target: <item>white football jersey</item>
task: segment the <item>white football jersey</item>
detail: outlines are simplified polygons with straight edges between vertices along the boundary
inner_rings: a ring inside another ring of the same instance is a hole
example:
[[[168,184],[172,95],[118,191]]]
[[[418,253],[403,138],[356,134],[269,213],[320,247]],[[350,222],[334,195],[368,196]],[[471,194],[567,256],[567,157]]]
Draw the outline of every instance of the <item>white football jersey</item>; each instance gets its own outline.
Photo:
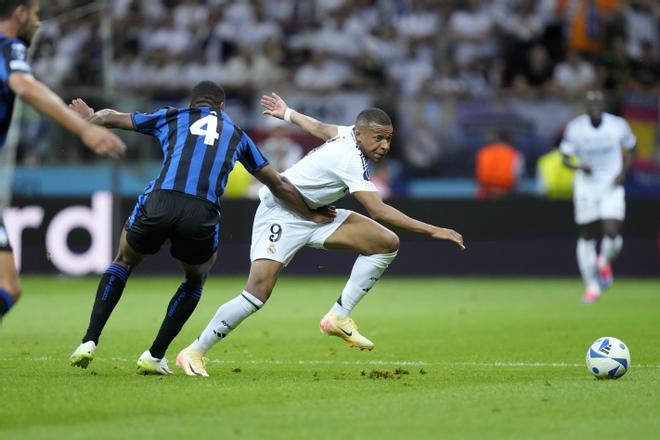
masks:
[[[615,178],[622,171],[623,163],[622,148],[631,149],[636,145],[636,139],[628,124],[623,118],[607,113],[603,113],[601,124],[597,127],[593,126],[588,115],[584,114],[575,118],[568,123],[560,147],[561,154],[576,155],[580,164],[590,165],[592,173],[588,175],[581,170],[576,170],[575,181],[575,188],[601,188],[611,186]]]
[[[298,189],[309,206],[313,209],[334,203],[348,193],[363,191],[377,192],[375,185],[369,180],[368,161],[357,145],[352,126],[338,126],[338,135],[312,151],[283,173]],[[260,200],[267,205],[274,203],[274,197],[268,188],[264,187],[259,192]]]

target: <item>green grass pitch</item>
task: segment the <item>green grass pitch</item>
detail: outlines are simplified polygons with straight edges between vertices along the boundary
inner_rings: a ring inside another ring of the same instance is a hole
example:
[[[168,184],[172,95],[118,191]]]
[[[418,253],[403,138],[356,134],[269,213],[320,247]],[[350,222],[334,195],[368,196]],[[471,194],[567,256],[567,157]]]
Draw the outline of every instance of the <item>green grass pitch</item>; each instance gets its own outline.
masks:
[[[619,279],[597,305],[580,304],[581,284],[577,279],[512,279],[384,278],[353,313],[361,331],[377,344],[373,353],[350,349],[339,339],[320,336],[318,322],[343,287],[344,278],[282,278],[269,304],[210,352],[209,379],[185,377],[177,368],[171,377],[143,377],[135,373],[135,360],[151,344],[178,279],[133,276],[106,329],[95,360],[86,371],[68,366],[68,359],[86,326],[98,279],[24,278],[25,297],[0,326],[0,439],[210,438],[313,439],[528,438],[657,438],[660,427],[660,280]],[[616,336],[630,345],[633,368],[617,381],[596,381],[583,366],[587,346],[599,336]],[[239,293],[244,278],[211,278],[198,309],[168,352],[171,367],[177,352],[195,338],[221,303]]]

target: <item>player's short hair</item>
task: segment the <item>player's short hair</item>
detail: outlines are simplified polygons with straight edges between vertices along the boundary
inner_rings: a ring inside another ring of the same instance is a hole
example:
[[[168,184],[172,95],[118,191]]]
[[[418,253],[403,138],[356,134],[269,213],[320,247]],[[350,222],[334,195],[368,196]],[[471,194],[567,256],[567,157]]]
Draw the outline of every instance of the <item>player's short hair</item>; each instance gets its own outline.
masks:
[[[358,115],[356,119],[355,125],[357,126],[373,124],[381,125],[385,126],[392,125],[391,119],[386,112],[379,108],[368,108],[361,111]]]
[[[0,19],[6,19],[10,17],[17,7],[22,6],[28,7],[34,4],[38,0],[0,0]]]
[[[193,87],[191,94],[191,104],[206,103],[213,107],[219,107],[225,100],[225,92],[223,87],[211,81],[202,81]]]

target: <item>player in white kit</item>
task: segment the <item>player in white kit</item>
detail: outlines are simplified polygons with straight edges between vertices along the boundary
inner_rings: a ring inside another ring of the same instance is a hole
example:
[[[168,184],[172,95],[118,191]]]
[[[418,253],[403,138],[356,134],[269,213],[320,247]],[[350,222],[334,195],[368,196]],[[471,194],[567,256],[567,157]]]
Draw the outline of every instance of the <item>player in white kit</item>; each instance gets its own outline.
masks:
[[[574,183],[574,210],[575,220],[579,228],[579,237],[577,245],[577,258],[579,267],[586,289],[583,299],[585,303],[592,303],[598,299],[602,291],[612,285],[612,274],[611,263],[619,254],[623,245],[621,231],[625,213],[624,179],[634,160],[636,139],[628,124],[623,118],[604,112],[604,97],[601,91],[588,91],[586,97],[586,113],[575,118],[568,123],[560,147],[563,158],[564,165],[576,171]],[[602,235],[599,255],[597,252],[597,241]],[[576,164],[571,156],[578,158]]]
[[[436,239],[451,240],[464,250],[463,237],[455,231],[427,224],[409,217],[383,202],[368,175],[368,160],[378,162],[388,153],[393,132],[391,120],[384,111],[374,108],[364,110],[358,115],[354,126],[338,126],[323,123],[290,109],[280,97],[275,94],[262,97],[261,102],[265,109],[264,113],[293,123],[326,142],[283,173],[298,189],[310,208],[330,205],[350,192],[367,210],[373,219],[348,210],[337,209],[335,221],[324,225],[317,225],[302,218],[278,202],[266,187],[259,192],[261,201],[254,218],[251,252],[251,267],[247,283],[242,293],[220,307],[201,335],[178,355],[177,364],[187,374],[193,376],[207,376],[202,356],[216,343],[224,338],[246,318],[263,306],[268,299],[282,270],[302,247],[307,246],[323,249],[343,249],[359,253],[348,281],[338,300],[320,322],[321,333],[341,337],[351,346],[366,350],[373,350],[374,344],[361,334],[350,315],[354,307],[370,290],[396,256],[399,246],[398,236],[375,220],[411,231],[426,234]]]

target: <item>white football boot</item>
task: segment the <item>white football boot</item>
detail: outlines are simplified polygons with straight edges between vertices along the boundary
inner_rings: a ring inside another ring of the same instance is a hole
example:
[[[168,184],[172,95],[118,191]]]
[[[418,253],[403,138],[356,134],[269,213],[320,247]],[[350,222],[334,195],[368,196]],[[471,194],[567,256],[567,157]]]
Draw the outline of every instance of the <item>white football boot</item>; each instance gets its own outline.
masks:
[[[81,343],[71,355],[70,358],[70,362],[71,366],[78,367],[85,369],[91,362],[94,358],[94,354],[97,347],[93,341],[87,341],[86,343]]]
[[[169,368],[168,363],[166,358],[159,359],[152,356],[149,350],[146,350],[140,357],[137,362],[138,373],[146,375],[152,374],[157,375],[166,375],[173,374]]]

